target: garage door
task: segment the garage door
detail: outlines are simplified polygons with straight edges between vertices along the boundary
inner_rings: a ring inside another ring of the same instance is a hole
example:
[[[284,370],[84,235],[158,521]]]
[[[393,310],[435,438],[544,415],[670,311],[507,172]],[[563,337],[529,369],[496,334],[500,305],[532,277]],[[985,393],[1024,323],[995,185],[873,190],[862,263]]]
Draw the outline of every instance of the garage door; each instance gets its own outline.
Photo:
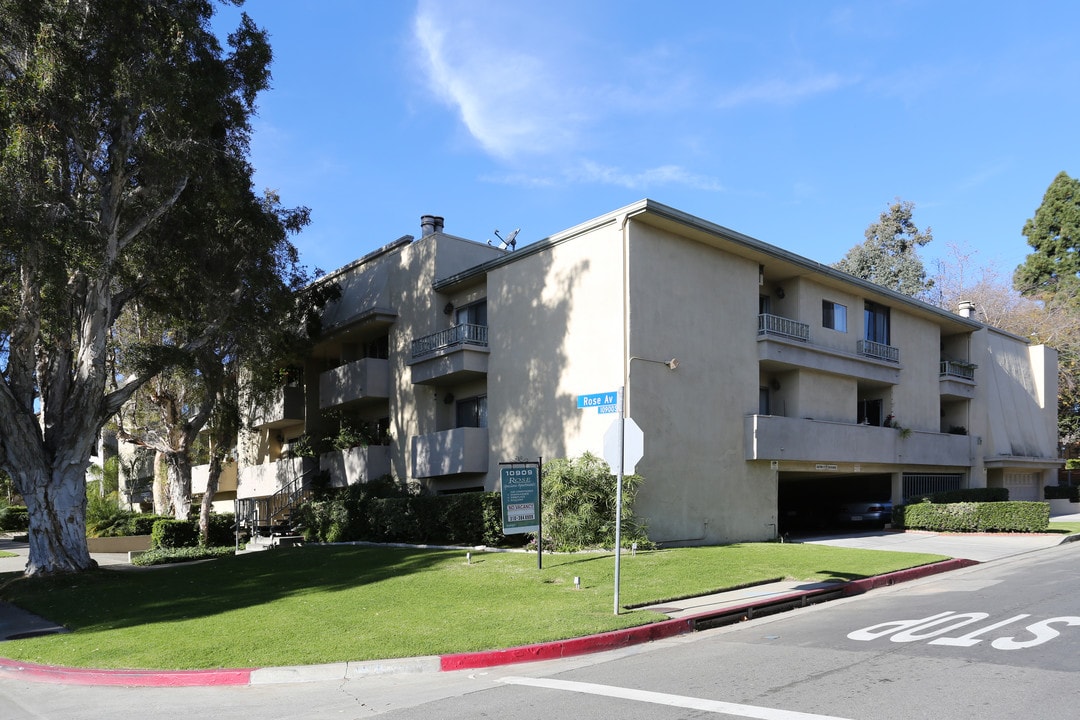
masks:
[[[1018,501],[1037,501],[1041,499],[1037,482],[1037,478],[1035,473],[1008,473],[1004,473],[1003,486],[1009,490],[1009,500]]]

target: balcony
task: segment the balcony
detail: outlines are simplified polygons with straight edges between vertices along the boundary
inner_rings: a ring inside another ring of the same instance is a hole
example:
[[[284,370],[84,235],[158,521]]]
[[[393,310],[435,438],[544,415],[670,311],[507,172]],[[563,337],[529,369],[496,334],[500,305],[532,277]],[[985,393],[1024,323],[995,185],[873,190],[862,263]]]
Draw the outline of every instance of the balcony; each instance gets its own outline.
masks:
[[[434,433],[411,437],[412,476],[420,478],[439,477],[467,473],[487,473],[489,460],[488,428],[463,427]]]
[[[929,465],[967,468],[972,462],[972,438],[968,436],[914,431],[905,437],[895,428],[763,415],[752,415],[745,418],[745,459],[750,460],[777,460],[781,461],[867,463],[894,465]]]
[[[320,409],[326,409],[352,402],[367,399],[389,399],[389,360],[373,358],[363,358],[321,373],[319,379],[319,391]]]
[[[275,428],[295,424],[304,420],[304,388],[299,385],[288,385],[280,388],[267,402],[266,406],[253,408],[253,426],[258,429]]]
[[[365,447],[356,447],[346,450],[321,454],[319,461],[320,470],[329,473],[332,486],[338,487],[366,482],[391,474],[390,447],[386,445],[370,445]]]
[[[858,354],[876,359],[894,363],[899,363],[899,352],[898,348],[882,343],[869,340],[859,340],[857,343],[857,350]]]
[[[224,462],[219,476],[217,492],[222,493],[233,492],[237,490],[238,476],[237,465],[235,461]],[[205,494],[209,476],[209,464],[192,466],[192,495]]]
[[[318,469],[314,458],[291,458],[262,464],[241,467],[239,471],[237,487],[237,498],[263,497],[271,495],[301,478],[310,478]]]
[[[942,378],[957,378],[974,381],[974,372],[977,367],[977,364],[966,362],[944,360],[940,362],[940,369],[939,373]]]
[[[807,326],[789,320],[774,327],[786,332],[774,332],[769,329],[769,322],[761,319],[776,316],[759,316],[758,358],[763,368],[774,370],[811,370],[850,377],[885,384],[899,384],[900,374],[898,365],[867,356],[810,343],[808,328],[804,337],[798,337],[801,332],[799,326]],[[785,323],[793,323],[793,328]]]
[[[413,384],[434,384],[452,383],[486,376],[488,367],[488,329],[486,325],[462,324],[412,341],[412,359],[410,363]]]
[[[810,340],[809,325],[780,316],[768,314],[759,314],[758,319],[758,336],[773,335],[805,342]]]

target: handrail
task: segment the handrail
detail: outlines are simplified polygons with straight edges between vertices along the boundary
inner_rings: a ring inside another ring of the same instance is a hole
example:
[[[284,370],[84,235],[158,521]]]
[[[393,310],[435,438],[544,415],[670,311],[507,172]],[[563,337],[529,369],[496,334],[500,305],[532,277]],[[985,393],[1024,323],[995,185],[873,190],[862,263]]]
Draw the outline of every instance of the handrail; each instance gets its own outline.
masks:
[[[488,327],[484,325],[465,323],[416,339],[412,341],[412,357],[416,358],[433,353],[438,350],[464,344],[474,345],[486,347],[488,343]]]
[[[899,349],[886,344],[868,340],[859,340],[857,343],[857,353],[870,357],[891,362],[899,363]]]
[[[804,323],[780,316],[764,313],[758,315],[758,335],[777,335],[806,342],[810,339],[809,325]]]
[[[237,520],[257,534],[260,526],[273,527],[276,521],[287,516],[291,510],[312,495],[312,490],[304,481],[308,473],[303,473],[269,496],[237,499]]]
[[[977,367],[975,363],[956,361],[942,360],[940,363],[939,375],[943,377],[947,376],[963,378],[969,380],[974,380],[974,372]]]

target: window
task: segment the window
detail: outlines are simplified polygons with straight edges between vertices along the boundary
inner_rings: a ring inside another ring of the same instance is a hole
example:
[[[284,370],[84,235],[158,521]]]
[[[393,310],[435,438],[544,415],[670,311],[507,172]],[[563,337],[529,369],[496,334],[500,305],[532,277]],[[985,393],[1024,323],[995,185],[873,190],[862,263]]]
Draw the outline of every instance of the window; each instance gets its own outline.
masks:
[[[462,307],[457,309],[455,315],[455,324],[459,325],[466,324],[487,326],[486,300]]]
[[[759,389],[759,415],[771,415],[770,408],[770,391],[768,387],[762,386]]]
[[[885,345],[890,345],[890,319],[889,308],[868,301],[865,305],[864,319],[865,325],[865,340]]]
[[[759,295],[759,314],[771,314],[771,300],[770,296],[766,295]]]
[[[880,399],[874,399],[858,400],[857,422],[861,424],[880,426],[882,425],[882,400]]]
[[[482,395],[471,398],[468,398],[457,402],[456,407],[456,427],[468,427],[487,428],[487,400],[486,396]]]
[[[835,330],[839,332],[847,332],[847,310],[846,306],[826,300],[822,300],[822,323],[823,327]]]

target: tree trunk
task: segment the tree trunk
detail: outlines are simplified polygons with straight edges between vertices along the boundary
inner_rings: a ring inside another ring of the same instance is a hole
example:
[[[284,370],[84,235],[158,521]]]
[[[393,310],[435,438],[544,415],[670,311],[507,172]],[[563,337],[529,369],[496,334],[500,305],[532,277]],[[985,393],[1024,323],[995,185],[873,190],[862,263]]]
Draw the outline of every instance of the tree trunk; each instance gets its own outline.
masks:
[[[174,518],[178,520],[187,520],[190,514],[191,506],[192,467],[187,451],[165,453],[165,458],[168,470],[168,494]]]
[[[209,469],[206,489],[201,502],[199,524],[200,537],[203,545],[209,545],[209,518],[212,508],[213,499],[218,487],[222,466],[221,458],[213,454],[210,459]]]
[[[155,455],[154,465],[153,486],[153,494],[154,514],[163,516],[172,514],[168,489],[168,475],[167,466],[164,453],[157,451]]]
[[[90,557],[87,544],[85,519],[86,503],[85,467],[76,465],[71,465],[49,473],[36,473],[31,477],[24,477],[20,486],[28,511],[29,527],[29,559],[25,572],[26,576],[37,576],[88,570],[97,567],[97,563]]]

